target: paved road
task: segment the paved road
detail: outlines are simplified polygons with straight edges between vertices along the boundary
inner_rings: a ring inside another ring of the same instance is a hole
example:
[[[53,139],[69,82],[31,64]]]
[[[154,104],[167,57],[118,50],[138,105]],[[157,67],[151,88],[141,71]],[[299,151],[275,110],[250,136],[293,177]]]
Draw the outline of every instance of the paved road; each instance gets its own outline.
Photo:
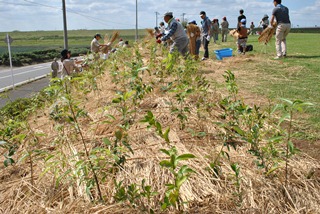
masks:
[[[47,75],[52,71],[50,67],[51,63],[44,63],[30,66],[26,66],[17,68],[13,68],[14,80],[15,87],[12,91],[12,82],[11,69],[9,68],[0,68],[0,109],[1,108],[9,102],[14,101],[19,98],[25,98],[33,96],[36,93],[40,91],[45,87],[48,86],[51,77]],[[1,93],[7,89],[11,89],[6,91],[5,93]]]
[[[5,93],[1,93],[0,96],[0,108],[4,106],[8,103],[17,99],[22,98],[27,98],[31,97],[35,94],[40,91],[44,88],[49,85],[50,79],[52,77],[47,76],[46,77],[38,79],[28,83],[29,84],[24,84],[15,88],[14,90],[9,90]]]
[[[40,64],[34,65],[21,67],[17,68],[13,68],[13,72],[11,72],[11,68],[1,69],[0,72],[0,92],[1,92],[12,87],[12,73],[13,73],[13,75],[14,85],[17,86],[38,79],[42,77],[44,77],[51,72],[51,68],[50,67],[51,63],[42,63],[44,64]]]

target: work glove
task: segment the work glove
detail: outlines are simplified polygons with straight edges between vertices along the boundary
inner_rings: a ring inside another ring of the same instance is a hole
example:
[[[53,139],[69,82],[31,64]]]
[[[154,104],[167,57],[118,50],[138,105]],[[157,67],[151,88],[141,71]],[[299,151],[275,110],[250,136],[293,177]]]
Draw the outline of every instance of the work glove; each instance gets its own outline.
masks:
[[[273,26],[271,25],[269,25],[268,28],[273,29]]]
[[[161,40],[159,39],[155,41],[159,44],[161,44]]]
[[[194,37],[194,33],[190,33],[190,37]]]
[[[107,46],[110,46],[111,44],[111,42],[109,42],[108,41]]]
[[[209,35],[206,37],[207,41],[210,41],[210,36]]]

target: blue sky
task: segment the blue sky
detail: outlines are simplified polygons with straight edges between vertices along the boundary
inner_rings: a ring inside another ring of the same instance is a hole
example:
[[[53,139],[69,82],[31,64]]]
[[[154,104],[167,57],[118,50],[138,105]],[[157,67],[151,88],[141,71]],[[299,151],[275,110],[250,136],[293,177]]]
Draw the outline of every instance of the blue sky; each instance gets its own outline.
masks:
[[[260,20],[265,13],[271,16],[272,9],[274,8],[272,0],[226,0],[222,1],[210,0],[138,0],[138,28],[153,28],[156,24],[163,20],[163,14],[167,11],[172,11],[176,18],[200,21],[199,12],[202,10],[206,11],[209,19],[218,18],[220,21],[223,16],[227,17],[231,27],[235,27],[240,8],[244,9],[248,24],[253,21],[257,27]],[[135,16],[136,0],[102,0],[98,1],[90,0],[66,0],[68,30],[77,29],[130,29],[135,28]],[[47,30],[63,30],[62,9],[62,0],[0,0],[0,32],[10,32],[15,30],[24,31]],[[320,0],[283,0],[283,4],[289,8],[290,12],[290,17],[293,27],[309,27],[320,26]],[[156,12],[160,15],[156,16]],[[156,17],[158,18],[156,23]]]

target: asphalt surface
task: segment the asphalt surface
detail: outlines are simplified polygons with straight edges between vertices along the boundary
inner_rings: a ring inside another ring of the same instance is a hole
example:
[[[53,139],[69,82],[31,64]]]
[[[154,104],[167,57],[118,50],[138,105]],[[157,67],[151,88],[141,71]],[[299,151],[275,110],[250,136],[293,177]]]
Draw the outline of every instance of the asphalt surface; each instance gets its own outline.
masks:
[[[12,102],[20,98],[27,98],[31,97],[44,88],[49,85],[50,79],[52,77],[47,76],[45,77],[41,77],[40,79],[34,80],[32,81],[16,87],[0,94],[1,98],[0,99],[0,108],[4,106],[9,102]]]
[[[12,102],[20,98],[27,98],[31,97],[44,88],[48,86],[51,78],[51,67],[50,69],[51,62],[49,63],[45,63],[17,68],[13,68],[14,78],[14,82],[15,88],[12,87],[12,77],[11,72],[11,68],[1,69],[0,76],[0,109],[8,103]],[[58,77],[60,77],[61,73],[58,73]],[[60,69],[61,71],[61,65],[59,62]]]
[[[51,62],[47,63],[43,63],[39,64],[20,67],[14,67],[11,72],[11,68],[2,68],[1,66],[0,77],[0,92],[4,91],[13,87],[13,83],[16,86],[21,85],[40,78],[45,76],[51,72]]]

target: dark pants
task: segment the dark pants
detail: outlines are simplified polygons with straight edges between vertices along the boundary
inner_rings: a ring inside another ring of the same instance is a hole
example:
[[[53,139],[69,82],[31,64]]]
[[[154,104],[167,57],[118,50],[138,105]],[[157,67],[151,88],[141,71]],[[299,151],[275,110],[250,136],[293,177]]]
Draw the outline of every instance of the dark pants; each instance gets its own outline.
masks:
[[[205,53],[204,51],[204,56],[205,58],[209,58],[209,52],[208,48],[209,42],[206,38],[207,38],[207,36],[203,36],[202,39],[202,41],[204,49]]]

